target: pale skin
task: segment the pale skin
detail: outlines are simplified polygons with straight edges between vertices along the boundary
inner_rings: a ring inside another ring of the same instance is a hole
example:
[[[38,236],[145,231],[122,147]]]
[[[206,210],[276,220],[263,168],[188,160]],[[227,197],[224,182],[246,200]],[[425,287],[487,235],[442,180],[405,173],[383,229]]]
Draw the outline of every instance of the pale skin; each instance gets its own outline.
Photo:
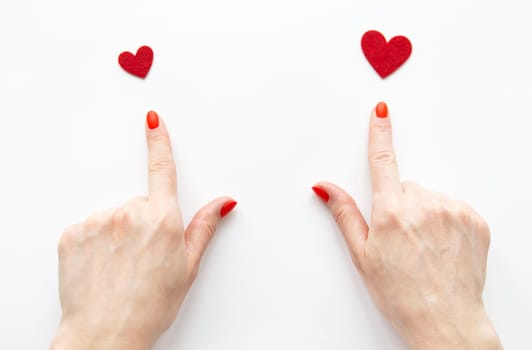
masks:
[[[221,218],[221,211],[224,206],[235,202],[229,197],[218,198],[199,210],[185,230],[178,203],[176,173],[171,146],[166,127],[161,120],[153,131],[146,125],[146,131],[149,154],[149,196],[132,199],[119,208],[100,212],[89,216],[85,222],[71,226],[64,231],[59,243],[59,286],[62,314],[60,325],[50,349],[116,349],[141,350],[150,349],[161,335],[171,324],[196,276],[202,256]]]
[[[392,131],[389,117],[378,117],[375,109],[371,115],[369,137],[369,159],[373,191],[373,208],[370,221],[364,219],[351,196],[339,187],[325,182],[318,183],[315,188],[323,190],[327,195],[323,197],[345,239],[355,266],[362,277],[376,305],[401,335],[411,349],[427,350],[450,349],[503,349],[483,305],[482,294],[485,282],[487,257],[490,241],[490,231],[484,220],[466,203],[448,198],[441,194],[426,190],[413,182],[401,182],[392,141]]]
[[[426,190],[416,184],[401,182],[393,149],[390,117],[379,118],[374,109],[370,122],[369,155],[373,189],[373,211],[368,225],[351,196],[335,185],[325,182],[317,183],[314,189],[325,201],[343,234],[353,261],[376,304],[412,349],[503,349],[488,317],[482,301],[490,236],[488,227],[482,218],[466,204]],[[162,122],[155,128],[146,127],[149,155],[149,196],[131,200],[121,207],[92,215],[84,222],[65,229],[59,244],[59,275],[62,318],[51,349],[150,349],[173,321],[197,273],[201,258],[222,217],[223,209],[235,201],[228,197],[218,198],[201,209],[185,229],[178,205],[175,166],[166,126]]]

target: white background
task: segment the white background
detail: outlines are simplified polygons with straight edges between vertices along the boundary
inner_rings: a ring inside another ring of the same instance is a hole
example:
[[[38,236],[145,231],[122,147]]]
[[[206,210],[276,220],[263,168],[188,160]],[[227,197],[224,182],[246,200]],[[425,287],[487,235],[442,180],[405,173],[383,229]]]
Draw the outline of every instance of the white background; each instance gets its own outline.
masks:
[[[402,177],[470,202],[489,222],[493,234],[484,302],[507,349],[531,349],[530,328],[532,284],[532,231],[530,227],[532,95],[531,2],[527,0],[473,1],[235,0],[113,1],[28,0],[0,2],[0,158],[2,165],[0,173],[0,349],[45,349],[59,320],[56,243],[64,227],[81,220],[94,211],[119,205],[129,198],[146,192],[145,112],[153,108],[166,120],[171,134],[179,170],[179,193],[186,220],[208,200],[223,194],[234,196],[241,204],[221,226],[203,262],[201,272],[173,327],[162,338],[156,349],[336,349],[405,349],[401,340],[375,309],[350,261],[345,245],[326,209],[309,188],[323,178],[337,183],[352,193],[367,217],[372,205],[366,157],[369,110],[381,99],[389,104]],[[365,60],[360,48],[360,36],[369,29],[379,29],[389,38],[398,34],[409,36],[415,50],[409,62],[387,80],[381,80]],[[120,52],[135,50],[146,43],[155,50],[154,66],[144,82],[123,72],[116,62]]]

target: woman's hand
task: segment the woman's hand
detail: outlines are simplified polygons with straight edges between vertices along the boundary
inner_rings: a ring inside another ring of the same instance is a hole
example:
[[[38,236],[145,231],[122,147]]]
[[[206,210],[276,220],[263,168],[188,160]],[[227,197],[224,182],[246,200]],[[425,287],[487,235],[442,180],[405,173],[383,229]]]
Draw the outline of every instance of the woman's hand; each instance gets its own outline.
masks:
[[[65,230],[59,243],[59,281],[62,316],[59,328],[51,349],[125,349],[129,350],[149,349],[172,323],[197,273],[201,258],[220,220],[234,208],[236,202],[229,198],[220,198],[210,203],[198,212],[185,230],[177,198],[176,170],[167,129],[156,113],[150,112],[147,117],[146,130],[149,153],[149,197],[132,199],[119,208],[93,214],[85,222],[74,225]]]
[[[392,143],[391,125],[386,105],[381,102],[372,113],[369,136],[369,158],[373,188],[373,210],[369,227],[350,195],[335,185],[323,182],[316,185],[313,190],[326,202],[340,229],[350,250],[352,259],[378,307],[413,349],[503,349],[484,309],[482,298],[486,272],[486,263],[490,239],[490,232],[484,220],[467,204],[424,189],[413,183],[401,183]]]

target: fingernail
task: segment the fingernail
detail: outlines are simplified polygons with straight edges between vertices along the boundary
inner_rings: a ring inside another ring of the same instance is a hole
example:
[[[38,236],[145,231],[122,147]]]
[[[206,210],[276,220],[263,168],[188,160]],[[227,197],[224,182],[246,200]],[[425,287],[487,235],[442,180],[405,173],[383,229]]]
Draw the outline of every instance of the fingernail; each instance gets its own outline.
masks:
[[[318,197],[320,197],[323,201],[327,203],[329,201],[330,197],[328,193],[326,191],[319,187],[314,186],[312,189]]]
[[[386,103],[385,102],[381,102],[377,104],[376,109],[376,113],[377,117],[382,118],[386,118],[388,115],[388,108]]]
[[[220,211],[220,215],[222,219],[223,218],[227,216],[235,207],[237,204],[237,202],[233,200],[231,200],[224,204]]]
[[[149,129],[154,129],[158,127],[159,125],[159,118],[156,112],[152,111],[149,111],[147,115],[147,122]]]

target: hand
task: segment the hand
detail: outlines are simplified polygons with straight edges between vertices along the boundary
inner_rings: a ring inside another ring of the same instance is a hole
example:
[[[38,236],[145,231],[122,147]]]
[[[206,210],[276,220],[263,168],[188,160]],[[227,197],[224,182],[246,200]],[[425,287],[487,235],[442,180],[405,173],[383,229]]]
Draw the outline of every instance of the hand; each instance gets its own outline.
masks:
[[[344,236],[353,260],[377,306],[413,349],[503,349],[484,310],[482,295],[485,281],[487,256],[490,239],[490,231],[482,218],[466,204],[426,190],[414,183],[400,182],[392,141],[391,125],[386,104],[380,103],[371,115],[369,139],[369,158],[373,188],[373,208],[369,227],[352,198],[345,191],[334,185],[326,182],[318,183],[313,189],[327,204]]]
[[[59,258],[59,284],[62,316],[59,328],[51,349],[124,349],[131,350],[151,348],[158,338],[172,323],[197,273],[201,258],[220,220],[234,208],[236,202],[229,198],[220,198],[207,205],[197,213],[185,231],[178,203],[175,165],[166,127],[154,112],[149,112],[147,119],[146,133],[149,152],[149,197],[132,199],[120,208],[100,212],[90,216],[85,222],[67,228],[60,239],[58,250]]]

